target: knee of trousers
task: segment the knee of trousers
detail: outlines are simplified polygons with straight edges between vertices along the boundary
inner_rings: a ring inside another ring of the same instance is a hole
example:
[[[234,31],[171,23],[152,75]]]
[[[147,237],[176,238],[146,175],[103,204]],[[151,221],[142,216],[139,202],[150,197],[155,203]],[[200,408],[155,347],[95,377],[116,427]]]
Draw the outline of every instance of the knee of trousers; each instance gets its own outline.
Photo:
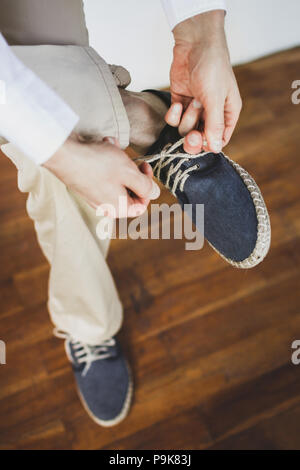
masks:
[[[108,65],[92,47],[73,46],[41,45],[39,46],[13,46],[12,49],[17,56],[46,83],[60,95],[65,102],[78,114],[79,120],[74,130],[83,140],[92,141],[100,141],[107,136],[114,137],[119,140],[121,148],[126,148],[129,144],[130,125],[124,105],[118,87],[126,88],[130,81],[130,74],[125,68],[115,65]]]

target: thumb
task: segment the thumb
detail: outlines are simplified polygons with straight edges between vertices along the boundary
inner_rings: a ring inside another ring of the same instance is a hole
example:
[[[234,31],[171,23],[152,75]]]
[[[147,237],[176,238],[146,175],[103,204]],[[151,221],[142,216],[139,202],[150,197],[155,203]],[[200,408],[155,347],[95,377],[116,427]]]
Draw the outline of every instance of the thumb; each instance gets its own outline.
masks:
[[[222,146],[224,130],[224,103],[218,103],[211,100],[205,108],[205,112],[204,131],[207,143],[207,150],[216,153],[220,152],[222,150]]]

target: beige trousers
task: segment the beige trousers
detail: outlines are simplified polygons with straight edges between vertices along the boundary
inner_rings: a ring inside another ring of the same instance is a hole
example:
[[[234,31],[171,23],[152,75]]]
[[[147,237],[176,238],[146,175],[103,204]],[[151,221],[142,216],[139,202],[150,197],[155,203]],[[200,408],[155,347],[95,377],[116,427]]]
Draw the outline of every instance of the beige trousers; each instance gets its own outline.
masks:
[[[96,226],[100,219],[92,208],[79,196],[73,193],[58,179],[46,169],[35,164],[14,146],[8,142],[0,148],[16,165],[18,172],[18,186],[21,191],[28,193],[27,210],[34,224],[40,246],[50,264],[49,291],[48,305],[51,318],[56,327],[68,333],[75,339],[94,345],[98,344],[116,334],[122,323],[122,308],[111,273],[106,262],[109,241],[100,241],[96,235]],[[24,44],[13,47],[15,54],[65,99],[80,117],[76,130],[80,135],[101,139],[105,136],[116,136],[124,149],[129,143],[129,121],[117,86],[126,87],[130,80],[128,72],[121,67],[108,65],[93,49],[89,47],[82,2],[77,0],[0,0],[1,11],[0,20],[0,29],[11,44]]]

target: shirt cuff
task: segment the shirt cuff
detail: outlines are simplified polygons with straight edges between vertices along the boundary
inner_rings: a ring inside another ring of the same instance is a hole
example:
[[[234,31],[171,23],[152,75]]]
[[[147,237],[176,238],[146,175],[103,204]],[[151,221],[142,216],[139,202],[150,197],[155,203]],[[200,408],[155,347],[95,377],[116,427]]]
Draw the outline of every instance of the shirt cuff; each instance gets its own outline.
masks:
[[[37,164],[41,164],[48,160],[59,148],[65,141],[72,131],[79,119],[73,110],[50,88],[29,69],[23,65],[15,55],[11,53],[10,59],[13,63],[14,72],[5,77],[3,84],[2,100],[0,102],[0,135],[15,145],[32,160]]]
[[[226,7],[225,0],[161,0],[168,22],[172,31],[178,23],[199,14],[214,10],[224,10],[226,13]]]

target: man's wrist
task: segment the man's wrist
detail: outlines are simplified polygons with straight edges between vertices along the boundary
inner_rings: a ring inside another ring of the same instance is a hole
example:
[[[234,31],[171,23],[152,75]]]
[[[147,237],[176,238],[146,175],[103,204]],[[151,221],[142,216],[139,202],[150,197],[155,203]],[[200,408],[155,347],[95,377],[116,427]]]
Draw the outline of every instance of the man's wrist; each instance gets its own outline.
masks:
[[[70,150],[75,150],[74,147],[75,142],[74,135],[75,134],[71,134],[57,151],[46,161],[41,165],[56,174],[63,168],[66,166],[66,163],[70,154]]]
[[[189,18],[177,24],[173,30],[174,39],[176,44],[185,43],[195,44],[203,42],[204,39],[214,42],[224,35],[224,20],[225,14],[224,10],[215,10],[206,12]]]

